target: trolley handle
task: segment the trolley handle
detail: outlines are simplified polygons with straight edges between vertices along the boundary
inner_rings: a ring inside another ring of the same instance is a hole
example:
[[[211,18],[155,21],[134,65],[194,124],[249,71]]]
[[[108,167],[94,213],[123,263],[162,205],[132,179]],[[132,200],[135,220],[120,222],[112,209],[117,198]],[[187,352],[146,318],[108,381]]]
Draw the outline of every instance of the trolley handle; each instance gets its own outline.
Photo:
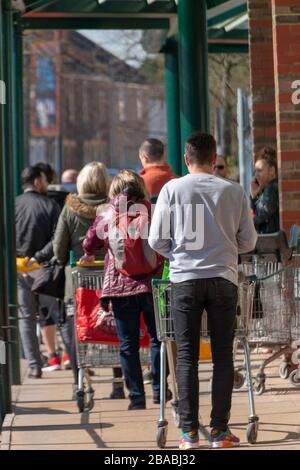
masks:
[[[152,286],[162,285],[166,285],[170,284],[170,280],[156,279],[152,279]],[[254,282],[252,281],[257,281],[257,276],[255,275],[251,275],[249,276],[245,276],[244,281],[249,281]]]
[[[89,262],[76,262],[76,267],[103,267],[104,265],[104,261],[102,260],[95,260],[97,261]]]
[[[80,267],[103,267],[104,265],[104,260],[85,261],[81,262],[76,260],[74,251],[72,250],[70,250],[70,255],[69,259],[71,268]]]
[[[162,285],[166,285],[170,284],[170,281],[169,280],[157,279],[152,279],[152,286]]]
[[[279,269],[279,270],[275,272],[260,278],[259,277],[259,281],[263,281],[271,278],[278,275],[279,274],[285,271],[286,269],[287,268],[283,268]]]

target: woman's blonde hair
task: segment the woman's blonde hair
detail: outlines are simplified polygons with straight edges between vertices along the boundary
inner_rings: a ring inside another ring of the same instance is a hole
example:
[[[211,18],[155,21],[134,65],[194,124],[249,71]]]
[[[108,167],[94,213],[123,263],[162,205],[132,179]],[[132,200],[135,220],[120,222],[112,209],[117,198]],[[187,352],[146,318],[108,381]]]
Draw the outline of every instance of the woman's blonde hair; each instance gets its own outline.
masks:
[[[93,161],[84,166],[80,172],[77,178],[77,189],[79,195],[88,194],[93,194],[105,197],[107,195],[109,184],[109,179],[107,169],[104,164],[99,162]]]
[[[144,182],[143,178],[133,171],[129,170],[121,170],[113,179],[110,186],[109,193],[109,198],[113,198],[121,192],[126,191],[129,196],[133,196],[139,199],[146,199],[146,191]]]

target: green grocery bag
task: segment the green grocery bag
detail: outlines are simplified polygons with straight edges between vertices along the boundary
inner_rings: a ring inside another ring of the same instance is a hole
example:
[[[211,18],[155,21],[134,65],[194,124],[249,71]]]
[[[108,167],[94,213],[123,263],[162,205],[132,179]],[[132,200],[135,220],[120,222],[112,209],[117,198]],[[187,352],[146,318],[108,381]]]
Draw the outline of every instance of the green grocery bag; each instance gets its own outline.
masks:
[[[164,263],[164,267],[162,275],[162,280],[169,280],[169,261],[165,261]]]
[[[166,311],[166,288],[168,288],[168,284],[161,284],[159,290],[159,301],[160,307],[161,317],[165,317]],[[169,281],[169,261],[165,261],[164,263],[164,267],[162,275],[162,280],[167,281]]]

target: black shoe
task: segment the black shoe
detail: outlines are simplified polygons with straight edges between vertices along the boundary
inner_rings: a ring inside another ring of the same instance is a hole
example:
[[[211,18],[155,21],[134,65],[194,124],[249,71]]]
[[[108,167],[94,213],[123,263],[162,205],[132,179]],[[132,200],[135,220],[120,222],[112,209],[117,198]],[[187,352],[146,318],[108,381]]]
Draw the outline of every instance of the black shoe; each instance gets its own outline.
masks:
[[[47,367],[49,365],[48,362],[48,356],[46,356],[42,354],[41,356],[42,364],[42,368],[45,367]]]
[[[77,398],[78,385],[76,383],[72,385],[72,399],[74,402]]]
[[[123,387],[118,387],[120,388],[114,388],[110,395],[110,399],[125,399],[125,395]]]
[[[144,410],[146,409],[146,405],[145,401],[131,401],[128,407],[128,410]]]
[[[172,400],[173,396],[171,391],[168,387],[166,390],[166,399],[165,401],[167,402],[171,400]],[[160,394],[156,395],[156,393],[153,397],[153,403],[156,404],[160,404]]]
[[[37,367],[30,367],[29,370],[28,374],[28,378],[32,378],[37,379],[42,377],[42,372],[41,368]]]

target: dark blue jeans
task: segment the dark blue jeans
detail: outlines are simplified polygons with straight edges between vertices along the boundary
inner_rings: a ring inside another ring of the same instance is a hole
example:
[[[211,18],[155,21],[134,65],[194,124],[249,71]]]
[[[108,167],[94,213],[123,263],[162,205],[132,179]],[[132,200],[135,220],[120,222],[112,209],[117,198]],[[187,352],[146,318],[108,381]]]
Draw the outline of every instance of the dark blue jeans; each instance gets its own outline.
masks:
[[[151,358],[151,368],[153,380],[152,385],[154,395],[159,395],[160,385],[160,343],[157,338],[156,331],[154,310],[152,294],[148,293],[116,298],[111,298],[114,313],[116,320],[117,331],[120,342],[120,357],[126,385],[129,392],[130,401],[141,402],[145,401],[145,396],[142,373],[139,354],[139,343],[140,321],[141,314],[143,313],[144,321],[150,336]]]
[[[212,278],[194,280],[173,284],[171,290],[171,303],[174,319],[175,336],[177,347],[177,380],[179,395],[179,410],[182,432],[188,432],[197,430],[199,426],[198,414],[199,404],[199,391],[198,366],[201,317],[204,309],[207,313],[211,340],[213,367],[212,398],[211,427],[226,431],[229,418],[234,377],[233,356],[233,345],[237,298],[237,286],[222,278]]]

